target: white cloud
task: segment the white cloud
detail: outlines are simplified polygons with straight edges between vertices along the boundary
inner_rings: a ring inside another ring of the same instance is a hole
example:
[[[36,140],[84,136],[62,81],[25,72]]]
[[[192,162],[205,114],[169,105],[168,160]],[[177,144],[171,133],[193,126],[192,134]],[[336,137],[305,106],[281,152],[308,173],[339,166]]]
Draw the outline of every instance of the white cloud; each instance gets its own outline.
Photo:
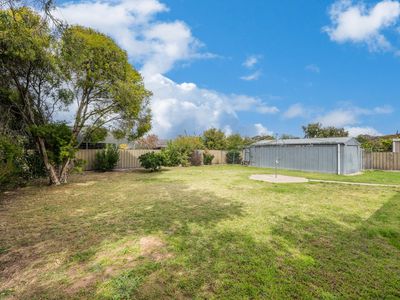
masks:
[[[334,126],[341,127],[357,123],[357,116],[354,111],[350,110],[338,109],[330,112],[318,118],[317,121],[321,123],[324,126]]]
[[[360,43],[366,43],[371,51],[388,50],[392,50],[392,45],[382,33],[383,29],[394,26],[399,19],[400,15],[400,4],[398,1],[386,0],[381,1],[371,8],[366,7],[362,2],[355,4],[349,0],[339,0],[331,6],[329,13],[332,24],[323,28],[323,31],[327,32],[331,40],[341,43],[347,42]]]
[[[349,136],[354,137],[358,137],[356,136],[362,135],[379,136],[383,134],[371,127],[346,127],[345,129],[349,132]]]
[[[154,19],[157,14],[169,10],[165,5],[156,0],[139,0],[99,1],[79,2],[69,2],[62,5],[56,11],[60,18],[66,19],[71,24],[78,24],[94,28],[113,37],[120,46],[126,50],[134,63],[142,65],[141,71],[145,76],[157,73],[165,73],[172,69],[177,62],[200,58],[209,58],[214,56],[209,53],[204,53],[200,51],[202,44],[193,36],[189,27],[183,21],[160,22]]]
[[[379,114],[389,114],[393,112],[393,108],[392,107],[388,105],[385,105],[380,107],[376,107],[372,110],[376,113]]]
[[[329,112],[324,115],[317,117],[316,121],[320,122],[324,126],[330,126],[343,127],[352,125],[360,123],[360,117],[365,116],[380,114],[389,114],[393,111],[390,106],[376,107],[372,109],[368,109],[364,108],[348,106],[349,107],[340,108],[333,110]]]
[[[274,132],[270,131],[260,123],[257,123],[255,124],[254,125],[256,131],[256,135],[262,136],[267,135],[268,135],[272,136]]]
[[[237,112],[249,111],[266,114],[273,114],[279,111],[276,107],[267,105],[260,99],[244,95],[232,94],[228,95],[214,91],[197,87],[194,83],[183,83],[179,84],[160,74],[145,78],[145,85],[152,91],[154,95],[152,99],[153,125],[152,131],[163,137],[169,138],[178,134],[182,134],[186,131],[190,134],[199,134],[206,129],[211,127],[224,128],[225,133],[229,135],[232,131],[231,126],[238,122]]]
[[[284,112],[283,116],[284,118],[289,119],[303,116],[304,117],[307,113],[305,108],[299,103],[297,103],[292,105]]]
[[[261,71],[257,71],[253,73],[245,76],[242,76],[239,78],[245,81],[251,81],[258,80],[261,75]]]
[[[226,136],[228,136],[232,135],[233,131],[231,127],[229,125],[225,125],[227,126],[224,126],[223,131],[224,132]]]
[[[193,36],[189,26],[180,20],[170,21],[162,21],[156,19],[157,14],[168,11],[167,7],[157,0],[125,0],[109,1],[95,0],[86,2],[70,2],[62,4],[57,10],[59,16],[72,24],[78,24],[94,28],[111,36],[128,54],[131,61],[140,68],[146,88],[152,91],[151,107],[153,116],[152,131],[164,138],[169,138],[181,133],[198,134],[210,127],[224,128],[227,133],[232,132],[231,128],[239,122],[237,113],[241,111],[249,111],[265,114],[278,112],[278,108],[266,105],[261,99],[244,95],[226,94],[211,90],[199,88],[195,83],[188,82],[178,83],[167,78],[164,74],[173,69],[178,62],[189,62],[194,59],[203,58],[213,58],[213,54],[202,51],[203,45]],[[248,62],[250,67],[257,63],[259,56]]]
[[[243,63],[243,66],[250,69],[251,68],[255,66],[259,61],[259,59],[262,57],[259,55],[251,55],[250,57],[249,55]]]
[[[313,64],[310,64],[306,66],[305,69],[307,71],[314,73],[320,73],[320,69],[317,65]]]

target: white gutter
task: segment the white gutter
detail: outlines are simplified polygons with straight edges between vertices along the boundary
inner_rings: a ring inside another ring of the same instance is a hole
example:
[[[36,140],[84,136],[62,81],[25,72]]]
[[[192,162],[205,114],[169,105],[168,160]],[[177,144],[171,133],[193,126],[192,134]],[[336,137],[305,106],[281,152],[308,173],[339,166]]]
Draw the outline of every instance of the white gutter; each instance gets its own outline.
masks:
[[[338,144],[337,155],[337,161],[338,165],[337,166],[337,174],[340,175],[341,173],[341,157],[340,148],[340,144]]]

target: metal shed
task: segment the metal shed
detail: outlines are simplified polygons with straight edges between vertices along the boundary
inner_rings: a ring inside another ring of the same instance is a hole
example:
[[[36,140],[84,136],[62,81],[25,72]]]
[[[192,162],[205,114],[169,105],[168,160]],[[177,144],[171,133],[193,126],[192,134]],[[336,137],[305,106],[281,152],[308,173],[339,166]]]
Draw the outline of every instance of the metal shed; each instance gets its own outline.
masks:
[[[264,140],[253,144],[245,150],[244,157],[245,161],[251,166],[272,168],[276,166],[276,161],[278,168],[326,173],[343,174],[352,174],[362,171],[362,151],[359,142],[354,138],[344,137],[342,138],[323,138],[301,139],[271,140]]]

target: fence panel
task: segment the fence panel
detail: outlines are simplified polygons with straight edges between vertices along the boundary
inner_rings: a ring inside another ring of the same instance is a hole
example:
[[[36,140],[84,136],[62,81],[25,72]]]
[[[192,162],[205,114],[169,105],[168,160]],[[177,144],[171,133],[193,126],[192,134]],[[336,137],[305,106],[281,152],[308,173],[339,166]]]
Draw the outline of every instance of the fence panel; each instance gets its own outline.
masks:
[[[214,155],[214,157],[212,161],[212,164],[225,164],[226,162],[226,157],[227,151],[219,150],[208,150],[208,153],[212,155]]]
[[[153,150],[138,149],[134,150],[119,150],[120,156],[116,169],[121,169],[140,168],[141,166],[138,158],[143,154],[150,152],[158,152],[161,150]],[[86,160],[85,170],[94,170],[95,156],[97,151],[100,151],[95,149],[89,149],[87,150],[79,150],[76,155],[76,158]],[[210,150],[209,153],[215,156],[211,164],[226,164],[226,155],[227,151],[214,150]]]
[[[400,153],[386,152],[364,152],[363,157],[363,168],[366,169],[389,170],[400,170]]]

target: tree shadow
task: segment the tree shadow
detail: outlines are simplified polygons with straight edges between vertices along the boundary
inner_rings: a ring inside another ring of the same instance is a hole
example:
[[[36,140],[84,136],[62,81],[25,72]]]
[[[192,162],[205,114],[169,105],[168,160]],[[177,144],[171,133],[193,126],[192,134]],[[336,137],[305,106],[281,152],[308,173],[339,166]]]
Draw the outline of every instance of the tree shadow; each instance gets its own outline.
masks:
[[[137,240],[141,237],[155,235],[168,237],[190,235],[191,227],[212,228],[222,220],[241,216],[243,211],[240,203],[218,197],[213,193],[194,190],[178,182],[155,184],[148,182],[148,189],[142,190],[138,196],[133,189],[131,194],[118,196],[111,203],[95,194],[88,194],[95,199],[80,200],[71,196],[62,201],[54,200],[54,204],[48,201],[24,204],[30,206],[23,208],[20,216],[16,210],[7,214],[7,206],[5,211],[7,230],[2,230],[0,242],[0,292],[14,294],[14,290],[18,290],[17,298],[47,297],[60,299],[65,296],[63,289],[71,285],[66,276],[60,276],[61,272],[68,275],[70,269],[79,268],[78,272],[86,271],[85,264],[98,254],[103,245],[130,239]],[[44,273],[55,274],[45,282],[38,280]],[[50,260],[55,261],[54,265],[49,265]],[[69,211],[59,208],[64,205]],[[83,289],[90,288],[83,285]],[[99,199],[96,203],[96,195]],[[73,193],[69,190],[64,192]]]
[[[305,220],[299,217],[285,217],[273,228],[271,240],[255,240],[253,236],[242,232],[224,229],[212,228],[205,230],[187,232],[186,234],[173,236],[171,240],[175,252],[184,259],[174,261],[149,277],[142,287],[135,292],[134,297],[140,299],[212,298],[231,299],[309,299],[313,298],[332,299],[355,299],[400,298],[400,250],[399,246],[400,222],[400,194],[389,200],[367,220],[361,222],[359,216],[343,215],[344,223],[320,218]]]
[[[390,199],[368,219],[360,222],[359,216],[351,215],[343,215],[342,219],[347,222],[339,222],[321,218],[310,220],[303,220],[299,217],[287,217],[277,226],[273,230],[275,249],[283,254],[284,259],[280,267],[283,273],[288,274],[287,281],[300,283],[312,291],[314,297],[358,299],[395,298],[400,297],[400,194]],[[350,223],[359,224],[354,227]]]

